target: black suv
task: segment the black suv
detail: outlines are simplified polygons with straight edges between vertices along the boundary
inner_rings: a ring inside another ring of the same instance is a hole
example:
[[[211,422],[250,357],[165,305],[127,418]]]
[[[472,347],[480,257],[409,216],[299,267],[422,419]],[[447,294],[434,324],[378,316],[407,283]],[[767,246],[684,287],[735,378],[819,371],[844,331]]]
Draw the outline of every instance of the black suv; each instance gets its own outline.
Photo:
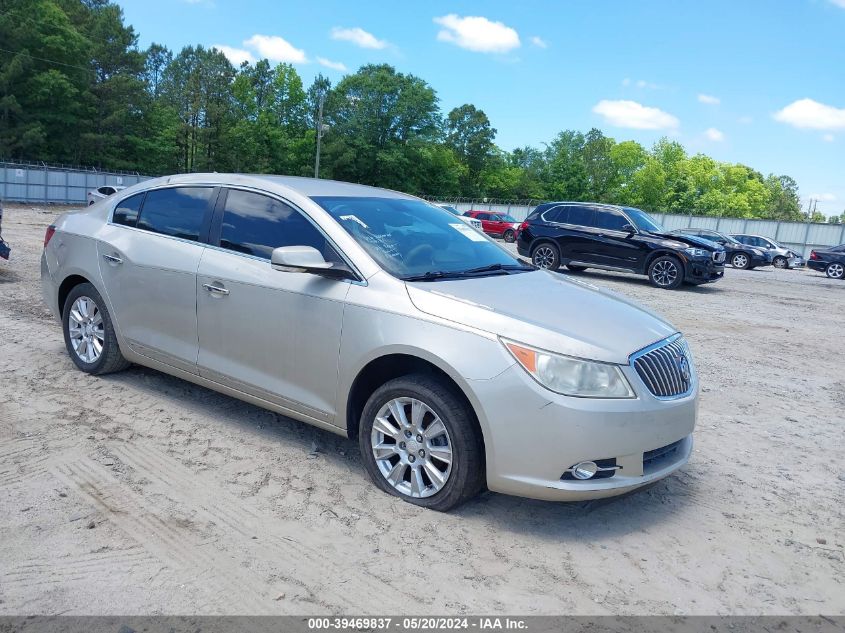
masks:
[[[646,274],[654,286],[669,289],[678,288],[684,281],[693,284],[715,282],[724,276],[725,249],[704,239],[683,235],[671,235],[645,212],[634,208],[592,203],[554,202],[539,205],[521,225],[517,241],[519,255],[529,257],[537,267],[554,270],[564,263],[570,270],[580,271],[590,268]]]

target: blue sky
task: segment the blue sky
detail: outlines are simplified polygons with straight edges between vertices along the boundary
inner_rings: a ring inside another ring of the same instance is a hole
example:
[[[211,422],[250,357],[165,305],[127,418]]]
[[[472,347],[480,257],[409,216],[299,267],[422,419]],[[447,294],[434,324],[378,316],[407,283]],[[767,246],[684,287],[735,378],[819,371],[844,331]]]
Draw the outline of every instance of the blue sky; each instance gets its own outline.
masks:
[[[765,173],[789,174],[798,180],[804,204],[812,196],[819,199],[818,209],[828,215],[845,211],[845,0],[656,0],[434,1],[425,2],[221,0],[118,0],[145,47],[154,40],[177,51],[186,44],[217,45],[233,59],[266,57],[294,63],[307,86],[318,71],[336,80],[365,63],[388,63],[423,78],[437,90],[443,111],[468,102],[484,110],[498,131],[497,143],[505,149],[548,142],[561,130],[597,127],[618,140],[634,139],[648,146],[664,134],[678,139],[691,152],[704,152],[720,160],[745,163]]]

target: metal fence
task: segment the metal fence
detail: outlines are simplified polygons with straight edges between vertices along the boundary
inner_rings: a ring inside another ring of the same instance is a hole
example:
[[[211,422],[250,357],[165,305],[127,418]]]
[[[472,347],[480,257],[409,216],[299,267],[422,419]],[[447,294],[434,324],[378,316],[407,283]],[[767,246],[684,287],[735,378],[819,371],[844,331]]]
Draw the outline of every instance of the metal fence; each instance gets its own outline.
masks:
[[[86,202],[88,191],[107,185],[128,187],[149,178],[137,173],[100,171],[90,168],[9,161],[0,161],[0,200],[36,203],[74,204]]]
[[[704,216],[691,214],[682,214],[652,213],[653,217],[669,230],[692,227],[715,230],[727,234],[753,234],[770,238],[802,254],[807,257],[813,248],[824,248],[845,243],[845,224],[829,224],[802,222],[785,222],[770,220]],[[524,220],[541,201],[505,201],[455,200],[428,198],[434,201],[450,205],[463,212],[473,209],[507,213],[519,221]]]

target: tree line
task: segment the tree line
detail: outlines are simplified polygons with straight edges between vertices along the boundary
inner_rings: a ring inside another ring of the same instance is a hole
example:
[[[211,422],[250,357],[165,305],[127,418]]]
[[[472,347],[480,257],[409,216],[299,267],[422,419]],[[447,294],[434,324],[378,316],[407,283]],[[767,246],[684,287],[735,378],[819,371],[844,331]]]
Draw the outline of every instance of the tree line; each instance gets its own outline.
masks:
[[[0,157],[79,164],[151,174],[204,171],[223,171],[312,175],[321,110],[321,176],[436,196],[549,200],[591,200],[636,206],[647,210],[790,220],[803,220],[796,181],[785,175],[765,175],[745,165],[717,161],[703,154],[689,155],[681,144],[665,137],[649,148],[630,140],[618,142],[595,128],[585,133],[564,129],[541,148],[526,146],[505,152],[495,144],[496,130],[484,111],[469,103],[443,114],[435,89],[424,80],[384,64],[366,65],[334,83],[320,73],[307,88],[293,65],[262,60],[235,67],[220,51],[200,45],[184,47],[178,54],[156,43],[141,51],[136,31],[125,23],[120,7],[106,0],[0,0]]]

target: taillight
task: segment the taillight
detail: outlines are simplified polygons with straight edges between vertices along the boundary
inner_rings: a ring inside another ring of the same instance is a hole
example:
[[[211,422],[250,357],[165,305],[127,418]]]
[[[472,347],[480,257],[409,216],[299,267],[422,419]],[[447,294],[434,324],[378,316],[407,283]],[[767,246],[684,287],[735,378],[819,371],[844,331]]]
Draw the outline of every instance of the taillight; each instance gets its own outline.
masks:
[[[49,225],[46,230],[44,240],[44,248],[46,248],[51,239],[55,233],[56,229],[55,225]]]
[[[519,228],[519,232],[528,228],[528,223],[527,221],[523,221],[520,225]]]
[[[809,259],[814,260],[818,260],[819,258],[816,252],[813,250],[810,255]]]

